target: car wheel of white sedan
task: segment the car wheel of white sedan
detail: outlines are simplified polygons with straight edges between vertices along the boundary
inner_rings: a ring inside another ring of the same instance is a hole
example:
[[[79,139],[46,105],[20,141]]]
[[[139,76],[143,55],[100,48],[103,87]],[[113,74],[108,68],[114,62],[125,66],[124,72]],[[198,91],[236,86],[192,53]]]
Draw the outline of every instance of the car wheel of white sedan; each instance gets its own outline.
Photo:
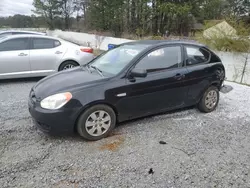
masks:
[[[66,61],[62,63],[59,68],[59,71],[70,69],[75,67],[79,66],[79,64],[73,61]]]
[[[115,113],[112,108],[106,105],[98,105],[91,107],[84,112],[80,117],[77,123],[77,130],[79,134],[79,135],[88,140],[89,140],[93,141],[101,139],[107,136],[112,130],[115,127],[116,123],[116,117]]]

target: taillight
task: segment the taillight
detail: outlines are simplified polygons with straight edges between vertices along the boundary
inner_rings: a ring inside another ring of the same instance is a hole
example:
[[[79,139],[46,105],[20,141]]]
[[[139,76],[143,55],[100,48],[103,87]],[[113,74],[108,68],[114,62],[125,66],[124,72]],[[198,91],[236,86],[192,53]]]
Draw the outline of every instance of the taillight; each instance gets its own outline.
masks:
[[[89,53],[93,53],[93,49],[91,48],[81,48],[80,50],[83,52]]]

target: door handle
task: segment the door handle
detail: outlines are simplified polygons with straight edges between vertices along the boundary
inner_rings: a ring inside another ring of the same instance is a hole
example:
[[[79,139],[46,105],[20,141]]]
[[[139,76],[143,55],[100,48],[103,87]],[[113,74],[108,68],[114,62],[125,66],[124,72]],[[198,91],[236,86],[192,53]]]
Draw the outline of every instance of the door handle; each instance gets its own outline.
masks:
[[[177,73],[174,77],[174,79],[179,80],[183,79],[184,77],[185,79],[185,75],[183,74],[178,73],[178,75]]]
[[[21,53],[17,56],[27,56],[29,54]]]
[[[64,52],[58,51],[56,51],[55,54],[62,54]]]

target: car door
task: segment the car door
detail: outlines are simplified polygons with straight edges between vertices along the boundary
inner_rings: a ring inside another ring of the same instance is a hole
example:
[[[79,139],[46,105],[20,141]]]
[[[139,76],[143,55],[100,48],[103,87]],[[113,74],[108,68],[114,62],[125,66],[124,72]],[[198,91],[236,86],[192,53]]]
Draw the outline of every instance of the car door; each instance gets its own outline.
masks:
[[[27,37],[19,37],[21,38],[16,38],[5,40],[0,43],[0,77],[2,78],[6,78],[21,77],[26,76],[31,73],[30,72],[30,68],[29,55],[30,54],[29,47],[30,47],[29,40],[31,40]]]
[[[201,94],[209,85],[211,81],[211,79],[216,69],[216,64],[219,62],[211,62],[210,64],[211,57],[211,53],[205,48],[201,46],[191,45],[185,45],[184,48],[185,55],[186,59],[185,61],[188,72],[186,75],[186,83],[189,87],[188,92],[188,99],[191,103],[195,103],[198,99]]]
[[[182,49],[180,45],[175,45],[171,46],[165,46],[154,50],[148,53],[135,65],[134,69],[145,69],[148,73],[147,77],[143,78],[126,78],[126,87],[122,89],[125,91],[119,95],[122,96],[126,96],[121,100],[119,102],[118,107],[120,112],[124,114],[130,114],[130,118],[142,116],[158,112],[176,108],[183,106],[185,102],[185,98],[187,94],[188,87],[183,85],[183,81],[187,72],[186,68],[182,67],[183,63]]]
[[[60,41],[58,40],[46,38],[34,37],[32,39],[32,48],[30,51],[30,57],[31,67],[32,73],[37,75],[41,75],[41,76],[50,74],[57,71],[57,67],[58,63],[62,58],[64,54],[65,50],[62,46]]]

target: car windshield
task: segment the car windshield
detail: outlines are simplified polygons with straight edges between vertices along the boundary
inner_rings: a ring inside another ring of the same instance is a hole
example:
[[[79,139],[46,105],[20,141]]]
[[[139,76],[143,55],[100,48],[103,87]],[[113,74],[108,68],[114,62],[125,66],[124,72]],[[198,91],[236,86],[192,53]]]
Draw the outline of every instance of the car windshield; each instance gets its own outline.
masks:
[[[142,51],[147,48],[148,45],[123,45],[119,47],[118,47],[107,52],[99,57],[91,63],[90,62],[89,66],[97,68],[102,72],[114,75],[118,74],[123,68],[127,66],[134,57]]]

